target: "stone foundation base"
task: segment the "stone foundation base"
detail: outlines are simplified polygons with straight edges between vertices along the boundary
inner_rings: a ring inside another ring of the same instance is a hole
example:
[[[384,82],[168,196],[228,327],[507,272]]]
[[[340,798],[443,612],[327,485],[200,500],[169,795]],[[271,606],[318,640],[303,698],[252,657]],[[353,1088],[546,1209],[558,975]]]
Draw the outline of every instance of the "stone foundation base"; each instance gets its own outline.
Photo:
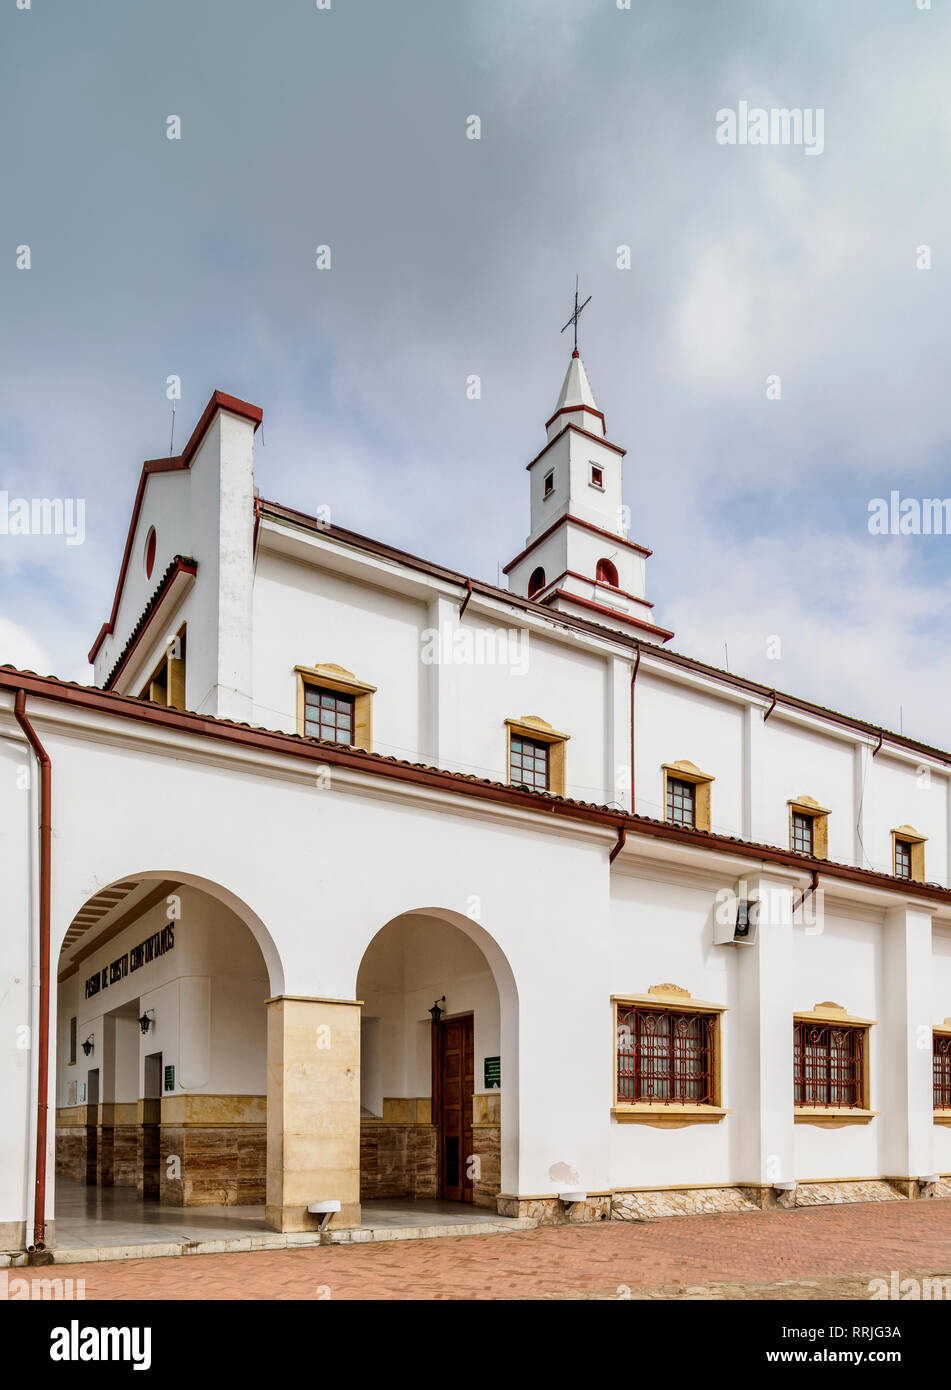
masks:
[[[917,1188],[917,1182],[909,1183],[909,1191],[902,1193],[892,1181],[882,1180],[871,1180],[821,1183],[800,1183],[796,1190],[796,1207],[857,1202],[877,1202],[901,1200],[912,1195],[911,1188]]]
[[[951,1179],[942,1179],[936,1184],[922,1189],[917,1179],[870,1179],[822,1183],[800,1183],[794,1191],[778,1192],[770,1186],[741,1185],[672,1190],[617,1191],[609,1195],[591,1195],[587,1201],[568,1208],[556,1197],[519,1197],[507,1194],[499,1196],[496,1206],[500,1215],[533,1218],[543,1225],[560,1225],[609,1219],[617,1221],[647,1221],[669,1217],[810,1207],[832,1204],[913,1200],[929,1197],[951,1197]]]
[[[502,1193],[497,1199],[497,1212],[502,1216],[535,1219],[539,1225],[548,1226],[589,1223],[608,1219],[611,1214],[611,1194],[590,1195],[586,1201],[566,1206],[558,1197],[536,1197],[522,1198]]]
[[[754,1199],[749,1189],[730,1187],[712,1187],[701,1189],[688,1189],[677,1191],[654,1191],[615,1193],[611,1203],[611,1220],[642,1221],[664,1217],[759,1210],[761,1203]]]

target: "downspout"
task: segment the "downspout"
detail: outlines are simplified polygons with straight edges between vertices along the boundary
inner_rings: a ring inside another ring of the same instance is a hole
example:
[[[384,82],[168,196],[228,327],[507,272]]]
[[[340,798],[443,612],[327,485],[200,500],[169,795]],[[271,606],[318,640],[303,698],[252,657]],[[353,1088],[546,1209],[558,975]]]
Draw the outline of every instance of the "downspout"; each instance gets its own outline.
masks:
[[[793,913],[799,911],[805,903],[817,890],[819,878],[819,871],[814,869],[812,872],[811,881],[809,887],[802,892],[798,900],[793,907]]]
[[[626,839],[626,828],[622,825],[618,831],[618,837],[615,845],[612,849],[609,855],[609,863],[613,863],[615,859],[625,845]]]
[[[21,688],[15,695],[14,714],[36,756],[40,771],[39,840],[39,1018],[37,1054],[37,1102],[33,1241],[28,1253],[35,1254],[45,1251],[45,1225],[49,1066],[50,960],[51,831],[51,761],[25,712],[26,700],[25,692]]]

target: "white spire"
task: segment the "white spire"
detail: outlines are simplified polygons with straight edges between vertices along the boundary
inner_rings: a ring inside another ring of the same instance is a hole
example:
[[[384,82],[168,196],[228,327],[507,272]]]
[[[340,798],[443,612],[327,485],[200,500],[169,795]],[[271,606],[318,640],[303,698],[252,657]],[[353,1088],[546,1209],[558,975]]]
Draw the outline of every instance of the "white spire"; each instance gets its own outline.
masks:
[[[556,411],[575,406],[584,405],[597,409],[592,390],[579,352],[574,351],[564,380],[556,407]]]
[[[572,354],[553,416],[548,423],[549,439],[561,431],[567,423],[573,423],[590,432],[603,437],[605,433],[603,417],[597,406],[580,354],[576,349]]]

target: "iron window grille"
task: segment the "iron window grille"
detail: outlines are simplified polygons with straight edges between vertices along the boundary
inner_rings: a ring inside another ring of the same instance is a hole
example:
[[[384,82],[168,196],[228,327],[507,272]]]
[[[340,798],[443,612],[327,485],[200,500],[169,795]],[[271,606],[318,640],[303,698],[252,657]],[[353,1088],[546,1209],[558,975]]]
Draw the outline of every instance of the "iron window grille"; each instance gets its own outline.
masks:
[[[714,1062],[717,1019],[715,1015],[624,1006],[617,1009],[617,1097],[619,1102],[652,1102],[668,1104],[715,1104]]]
[[[668,776],[666,790],[666,818],[668,822],[693,827],[696,820],[696,789],[693,783]]]
[[[354,696],[306,684],[304,692],[304,732],[308,736],[349,746],[354,744]]]
[[[510,740],[510,755],[509,778],[513,785],[526,786],[532,790],[548,791],[549,787],[550,753],[549,744],[513,734]]]
[[[791,848],[795,851],[801,852],[812,856],[814,852],[814,818],[810,815],[795,811],[792,814],[791,841]]]
[[[895,862],[894,867],[895,876],[904,879],[912,879],[912,844],[908,841],[896,839],[894,853]]]
[[[933,1038],[933,1058],[934,1110],[944,1110],[951,1109],[951,1036],[935,1034]]]
[[[863,1088],[865,1039],[866,1029],[860,1026],[798,1022],[794,1024],[794,1097],[796,1106],[847,1108],[862,1108],[864,1104]]]

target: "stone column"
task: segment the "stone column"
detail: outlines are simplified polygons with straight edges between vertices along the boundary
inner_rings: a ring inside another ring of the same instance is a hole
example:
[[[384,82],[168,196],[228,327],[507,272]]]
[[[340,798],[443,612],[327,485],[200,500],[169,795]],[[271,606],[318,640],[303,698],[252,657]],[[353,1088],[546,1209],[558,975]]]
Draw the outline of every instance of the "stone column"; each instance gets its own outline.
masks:
[[[880,1105],[872,1098],[873,1107],[881,1110],[885,1134],[885,1176],[907,1183],[907,1196],[917,1195],[917,1178],[933,1172],[933,1091],[931,979],[932,965],[932,917],[926,908],[901,908],[887,912],[884,925],[885,989],[884,1027],[872,1030],[872,1044],[884,1049],[884,1094]]]
[[[360,1008],[357,1002],[284,996],[268,1000],[267,1067],[267,1224],[278,1231],[316,1230],[318,1219],[306,1212],[310,1202],[339,1199],[342,1210],[331,1220],[334,1228],[360,1224]]]
[[[775,1182],[794,1180],[793,1000],[791,995],[793,956],[793,916],[794,882],[779,875],[751,873],[745,877],[745,896],[761,900],[756,944],[731,947],[738,952],[740,1006],[733,1017],[727,1016],[731,1030],[730,1046],[733,1057],[740,1048],[738,1073],[741,1093],[735,1102],[727,1102],[737,1115],[745,1118],[742,1128],[743,1182],[768,1190]]]

